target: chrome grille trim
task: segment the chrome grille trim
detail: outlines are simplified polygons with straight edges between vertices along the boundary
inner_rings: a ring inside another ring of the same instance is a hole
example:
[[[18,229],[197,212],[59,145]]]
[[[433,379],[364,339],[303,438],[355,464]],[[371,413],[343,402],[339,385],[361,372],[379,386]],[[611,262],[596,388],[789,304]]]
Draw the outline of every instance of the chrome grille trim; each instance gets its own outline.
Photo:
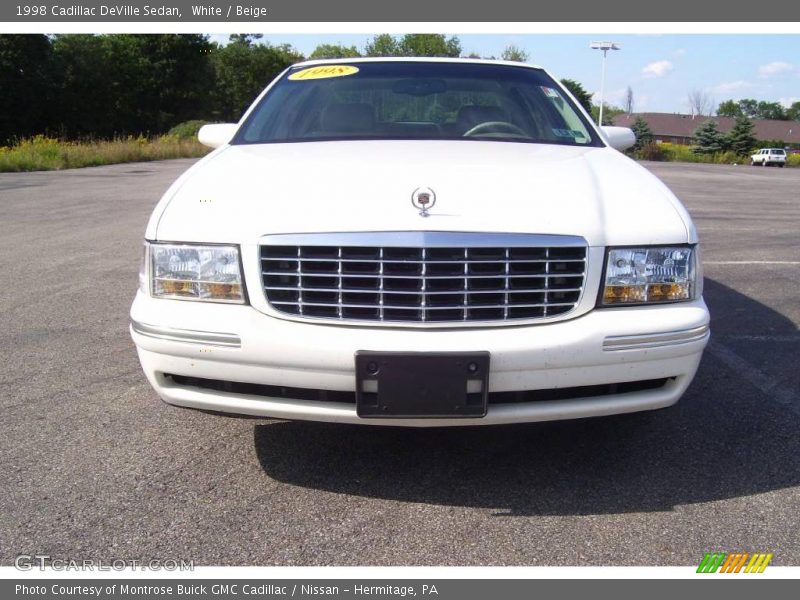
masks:
[[[383,231],[381,232],[336,232],[281,234],[272,234],[261,237],[261,245],[309,246],[378,247],[390,248],[405,247],[431,248],[466,247],[481,248],[506,246],[511,248],[526,247],[560,247],[587,246],[586,240],[578,236],[518,233],[451,232],[431,231]]]
[[[462,322],[516,322],[560,317],[574,310],[582,297],[587,275],[588,247],[583,237],[517,234],[425,232],[338,233],[272,235],[261,238],[259,259],[261,277],[266,299],[273,310],[295,318],[334,321],[349,321],[441,325]]]
[[[546,279],[552,277],[564,277],[561,275],[549,275],[544,273],[535,275],[478,275],[456,276],[445,275],[439,276],[427,276],[425,280],[448,279],[499,279],[530,278],[535,277],[539,279]],[[420,279],[420,276],[396,275],[379,275],[369,276],[369,278],[380,279]],[[300,273],[304,277],[340,277],[335,273]],[[282,271],[262,271],[262,275],[287,275],[287,273]],[[585,275],[584,271],[579,273],[571,273],[568,275],[573,276]],[[344,277],[358,277],[358,275],[349,274],[345,274]],[[295,262],[295,258],[287,258],[288,261]],[[388,262],[406,262],[404,261],[385,261]],[[554,262],[562,262],[557,260]]]

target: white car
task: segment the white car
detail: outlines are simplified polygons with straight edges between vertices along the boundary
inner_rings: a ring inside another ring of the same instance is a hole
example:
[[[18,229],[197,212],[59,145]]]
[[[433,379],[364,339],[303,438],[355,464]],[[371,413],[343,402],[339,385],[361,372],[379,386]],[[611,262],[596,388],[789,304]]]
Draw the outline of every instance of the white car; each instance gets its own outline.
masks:
[[[751,165],[755,166],[759,165],[764,166],[776,165],[780,167],[784,167],[786,163],[786,153],[784,149],[767,148],[769,149],[761,149],[756,153],[751,156]]]
[[[199,140],[217,149],[189,169],[165,192],[146,228],[140,286],[131,310],[131,331],[146,378],[164,401],[178,406],[267,417],[378,425],[426,426],[500,424],[598,416],[667,407],[679,400],[694,376],[709,336],[709,315],[703,299],[697,233],[685,208],[655,176],[619,152],[635,141],[629,129],[595,126],[570,93],[543,69],[517,63],[461,59],[378,59],[303,62],[291,67],[270,84],[237,124],[206,125]]]

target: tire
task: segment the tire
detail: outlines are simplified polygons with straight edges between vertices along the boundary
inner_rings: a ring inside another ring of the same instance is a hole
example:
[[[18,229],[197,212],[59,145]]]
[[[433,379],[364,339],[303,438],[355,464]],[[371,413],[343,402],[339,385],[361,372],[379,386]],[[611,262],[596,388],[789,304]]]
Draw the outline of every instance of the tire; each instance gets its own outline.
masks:
[[[781,168],[785,167],[785,163],[780,163],[779,166]]]

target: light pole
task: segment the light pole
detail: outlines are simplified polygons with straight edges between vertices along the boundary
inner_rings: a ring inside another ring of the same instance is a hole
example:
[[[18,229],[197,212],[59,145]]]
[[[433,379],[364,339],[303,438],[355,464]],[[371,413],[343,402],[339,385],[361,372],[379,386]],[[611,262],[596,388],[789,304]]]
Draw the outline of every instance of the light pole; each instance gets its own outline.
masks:
[[[618,43],[606,41],[591,42],[591,48],[601,50],[603,53],[602,70],[600,94],[599,109],[598,126],[602,126],[602,122],[604,103],[604,90],[607,52],[610,50],[618,50],[622,47]]]

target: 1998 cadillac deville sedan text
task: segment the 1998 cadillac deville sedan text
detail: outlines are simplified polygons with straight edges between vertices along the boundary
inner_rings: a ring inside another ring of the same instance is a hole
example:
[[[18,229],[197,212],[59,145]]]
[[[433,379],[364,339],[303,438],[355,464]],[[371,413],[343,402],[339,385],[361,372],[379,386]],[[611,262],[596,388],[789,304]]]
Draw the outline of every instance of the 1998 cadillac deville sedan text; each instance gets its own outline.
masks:
[[[270,417],[379,425],[429,426],[495,424],[587,417],[660,408],[675,404],[692,380],[709,336],[709,315],[703,300],[697,233],[684,207],[657,178],[618,151],[634,143],[631,130],[596,126],[568,92],[542,68],[498,61],[402,58],[305,62],[288,68],[260,96],[238,124],[209,125],[200,130],[199,140],[217,149],[184,173],[163,196],[147,225],[139,288],[131,310],[131,330],[146,377],[165,402],[181,406]]]

